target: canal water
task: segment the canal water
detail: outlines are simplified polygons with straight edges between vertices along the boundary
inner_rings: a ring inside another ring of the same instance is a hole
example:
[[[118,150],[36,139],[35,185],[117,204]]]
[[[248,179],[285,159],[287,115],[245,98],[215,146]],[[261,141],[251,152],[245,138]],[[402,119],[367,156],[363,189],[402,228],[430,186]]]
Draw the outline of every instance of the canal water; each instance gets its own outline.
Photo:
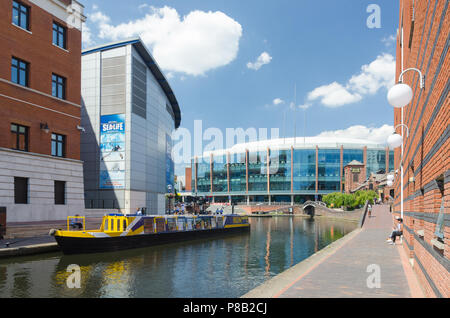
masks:
[[[239,234],[206,240],[192,241],[154,247],[110,253],[65,256],[60,253],[54,253],[0,260],[0,298],[13,297],[147,297],[155,298],[165,297],[197,298],[201,297],[234,298],[239,297],[271,278],[303,260],[356,228],[356,224],[352,222],[319,218],[313,219],[298,217],[262,217],[250,219],[251,229],[249,233]],[[80,288],[68,288],[67,281],[71,273],[67,269],[72,263],[80,267]]]

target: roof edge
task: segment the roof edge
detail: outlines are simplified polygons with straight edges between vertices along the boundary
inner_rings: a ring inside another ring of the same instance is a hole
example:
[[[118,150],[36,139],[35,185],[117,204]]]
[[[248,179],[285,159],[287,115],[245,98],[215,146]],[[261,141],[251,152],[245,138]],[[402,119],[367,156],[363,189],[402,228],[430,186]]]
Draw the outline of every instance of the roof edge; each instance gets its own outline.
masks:
[[[93,47],[82,51],[82,56],[90,54],[97,52],[104,51],[128,45],[134,45],[136,50],[140,54],[142,58],[164,92],[171,105],[174,115],[175,129],[179,128],[181,121],[181,113],[179,105],[174,93],[169,83],[161,70],[159,66],[145,45],[140,37],[136,37],[103,45]]]

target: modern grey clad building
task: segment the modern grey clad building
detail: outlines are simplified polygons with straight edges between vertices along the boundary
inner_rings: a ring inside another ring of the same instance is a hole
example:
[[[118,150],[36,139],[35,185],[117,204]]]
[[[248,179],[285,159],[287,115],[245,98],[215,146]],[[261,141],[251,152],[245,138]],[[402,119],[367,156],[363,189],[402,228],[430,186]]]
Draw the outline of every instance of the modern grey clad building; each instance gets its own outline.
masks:
[[[171,88],[160,69],[140,38],[136,38],[86,50],[82,54],[82,115],[81,122],[85,131],[81,139],[81,158],[84,162],[85,208],[117,208],[126,213],[134,212],[137,208],[146,207],[148,212],[154,214],[164,214],[166,207],[165,195],[173,189],[174,177],[174,166],[171,156],[172,141],[171,136],[173,130],[179,127],[181,119],[179,105]]]
[[[236,202],[292,202],[290,203],[319,199],[326,194],[334,192],[342,192],[345,186],[344,167],[352,161],[357,160],[363,164],[364,179],[372,173],[390,171],[394,166],[394,154],[384,145],[365,140],[343,138],[301,137],[297,138],[274,139],[235,145],[229,149],[219,150],[203,154],[203,156],[193,158],[191,164],[192,177],[191,182],[192,191],[194,195],[210,197],[214,202],[229,202],[231,199]]]

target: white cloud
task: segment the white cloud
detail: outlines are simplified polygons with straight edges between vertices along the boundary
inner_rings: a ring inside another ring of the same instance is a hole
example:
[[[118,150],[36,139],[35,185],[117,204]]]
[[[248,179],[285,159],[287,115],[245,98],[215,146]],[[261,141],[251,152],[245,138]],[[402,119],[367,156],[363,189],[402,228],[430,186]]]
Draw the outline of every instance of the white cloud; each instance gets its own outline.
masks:
[[[150,11],[143,18],[116,25],[112,25],[109,18],[98,11],[88,17],[97,24],[99,29],[99,38],[112,40],[114,41],[139,35],[151,51],[160,67],[167,71],[184,73],[190,75],[202,75],[208,71],[228,64],[236,58],[239,47],[239,41],[242,35],[242,27],[239,23],[220,11],[213,12],[193,11],[182,18],[175,9],[166,6],[162,8],[150,7]]]
[[[273,101],[273,105],[277,105],[285,103],[284,102],[283,100],[279,98],[275,98]]]
[[[144,4],[139,5],[138,8],[139,10],[143,10],[147,8],[150,8],[150,5],[144,3]]]
[[[386,47],[391,47],[396,41],[396,36],[394,35],[388,35],[390,36],[383,37],[381,40],[381,42],[385,44]]]
[[[110,18],[103,13],[99,11],[97,11],[91,14],[88,14],[88,19],[93,22],[102,25],[106,24],[110,22]]]
[[[395,58],[390,54],[385,53],[378,56],[375,60],[368,64],[362,66],[360,73],[352,76],[345,85],[336,82],[318,87],[308,93],[305,105],[319,99],[325,107],[338,107],[360,101],[367,95],[372,95],[376,93],[383,87],[388,89],[395,84]]]
[[[268,64],[271,62],[272,58],[267,52],[263,52],[257,59],[255,62],[248,62],[247,64],[247,68],[252,69],[256,71],[260,69],[263,65]]]
[[[310,103],[308,103],[297,105],[293,102],[292,101],[289,105],[289,108],[292,110],[301,109],[305,110],[309,108],[309,107],[313,105]]]
[[[316,136],[318,137],[333,138],[344,138],[359,139],[363,139],[375,142],[381,144],[385,144],[388,136],[392,134],[394,130],[394,127],[386,124],[380,127],[376,128],[368,127],[362,125],[358,125],[352,126],[346,129],[341,130],[329,131],[325,131]]]
[[[82,28],[82,44],[85,46],[90,46],[94,44],[93,37],[92,39],[92,34],[90,28],[85,24],[87,23],[83,23]]]
[[[352,76],[348,83],[349,88],[361,94],[375,94],[380,88],[385,87],[387,90],[395,84],[395,60],[393,56],[389,54],[384,54],[377,57],[377,59],[367,65],[362,66],[360,75]]]
[[[306,103],[304,104],[296,106],[300,109],[306,110],[307,109],[313,105],[310,103]]]
[[[353,94],[340,84],[336,82],[331,83],[331,84],[318,87],[309,93],[307,97],[308,101],[313,101],[319,98],[322,104],[328,107],[338,107],[343,105],[352,103],[360,101],[362,99],[361,95],[357,94]]]

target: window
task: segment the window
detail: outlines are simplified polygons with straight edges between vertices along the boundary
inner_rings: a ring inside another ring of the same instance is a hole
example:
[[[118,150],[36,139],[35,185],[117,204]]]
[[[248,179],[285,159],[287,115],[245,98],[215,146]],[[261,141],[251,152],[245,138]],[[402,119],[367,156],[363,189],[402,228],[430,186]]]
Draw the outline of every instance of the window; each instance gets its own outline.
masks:
[[[14,177],[14,190],[15,204],[28,204],[28,178],[18,177]]]
[[[57,46],[65,49],[66,47],[66,28],[54,22],[53,23],[53,36],[52,40],[53,44]]]
[[[11,81],[17,84],[19,84],[23,86],[28,86],[29,70],[29,63],[14,57],[12,57],[11,68]]]
[[[61,157],[65,157],[65,137],[66,136],[53,133],[52,132],[51,145],[51,155],[54,156]]]
[[[353,175],[353,182],[358,182],[359,180],[359,174],[355,173]]]
[[[21,3],[17,1],[13,1],[12,16],[12,23],[24,29],[29,30],[29,7],[24,5]]]
[[[19,125],[17,124],[11,124],[11,148],[17,150],[28,151],[29,146],[27,145],[29,144],[28,139],[28,127]]]
[[[66,95],[66,80],[65,78],[55,74],[52,74],[52,96],[63,99],[65,99]]]
[[[54,181],[54,201],[55,205],[64,205],[65,203],[65,196],[66,182],[64,181]]]

